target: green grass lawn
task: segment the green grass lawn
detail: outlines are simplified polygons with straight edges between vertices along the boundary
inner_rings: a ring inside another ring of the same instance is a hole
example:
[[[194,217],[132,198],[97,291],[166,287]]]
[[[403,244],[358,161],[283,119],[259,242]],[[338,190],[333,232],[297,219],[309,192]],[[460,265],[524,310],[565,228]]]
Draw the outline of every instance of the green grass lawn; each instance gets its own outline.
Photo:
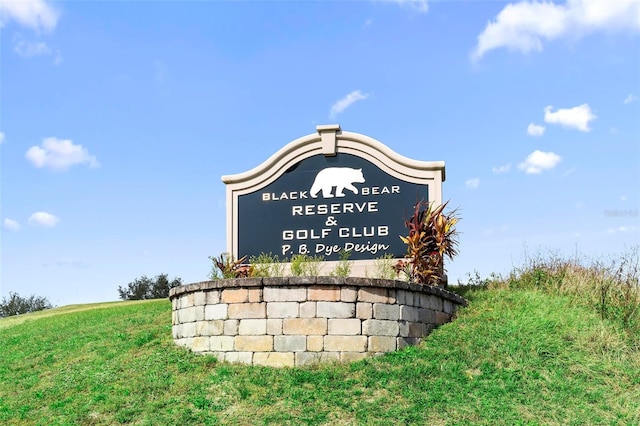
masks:
[[[456,320],[437,329],[420,346],[352,364],[283,369],[220,364],[212,357],[198,356],[172,344],[170,303],[165,300],[75,306],[0,320],[0,425],[99,425],[124,424],[157,425],[214,424],[477,424],[640,425],[640,351],[636,336],[567,297],[528,289],[492,289],[467,292],[472,303],[461,311]]]

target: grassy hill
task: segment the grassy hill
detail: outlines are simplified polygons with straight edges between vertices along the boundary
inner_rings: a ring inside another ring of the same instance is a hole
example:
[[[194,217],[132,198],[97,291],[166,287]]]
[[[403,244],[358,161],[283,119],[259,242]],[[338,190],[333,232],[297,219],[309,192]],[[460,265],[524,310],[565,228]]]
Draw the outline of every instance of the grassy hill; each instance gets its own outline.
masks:
[[[606,318],[571,295],[515,286],[491,286],[465,293],[472,303],[460,312],[456,320],[437,329],[420,346],[352,364],[290,369],[278,369],[221,364],[212,357],[194,355],[172,344],[170,302],[163,300],[73,306],[0,320],[0,425],[100,425],[123,424],[158,425],[199,424],[505,424],[603,424],[640,425],[640,335],[620,322]]]

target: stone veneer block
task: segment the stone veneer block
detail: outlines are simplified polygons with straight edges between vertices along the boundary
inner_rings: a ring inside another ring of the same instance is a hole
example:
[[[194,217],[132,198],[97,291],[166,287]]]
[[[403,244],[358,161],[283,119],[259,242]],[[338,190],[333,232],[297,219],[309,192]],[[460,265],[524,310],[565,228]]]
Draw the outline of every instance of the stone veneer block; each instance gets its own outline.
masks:
[[[353,318],[355,315],[355,303],[337,302],[317,302],[317,317],[336,318]]]
[[[311,365],[315,364],[340,361],[340,352],[296,352],[295,355],[295,365],[298,366]]]
[[[362,325],[363,329],[363,334],[370,336],[393,336],[395,337],[399,335],[399,324],[397,321],[383,320],[378,320],[372,319],[370,320],[365,320]]]
[[[358,291],[356,287],[342,287],[341,290],[340,300],[343,302],[356,302],[357,300]]]
[[[435,323],[436,320],[435,311],[434,311],[430,309],[423,308],[419,308],[418,313],[419,311],[419,321],[425,323]]]
[[[307,336],[297,335],[282,335],[280,336],[274,336],[274,350],[278,352],[297,352],[306,351],[307,341]]]
[[[194,306],[195,298],[195,293],[191,293],[184,296],[181,299],[181,304],[180,308],[183,309]]]
[[[324,336],[318,335],[316,336],[307,336],[307,351],[312,352],[319,352],[323,350],[324,344]]]
[[[435,311],[443,311],[443,300],[436,296],[421,294],[420,296],[421,306],[431,309]]]
[[[230,336],[213,336],[209,338],[210,340],[210,350],[215,351],[234,351],[234,337]]]
[[[249,288],[248,291],[248,301],[251,303],[262,302],[262,289],[260,288]]]
[[[455,308],[453,304],[449,301],[448,300],[444,300],[443,303],[443,311],[448,314],[452,314],[455,312]]]
[[[192,344],[193,338],[178,338],[180,339],[176,339],[175,342],[176,344],[185,347],[190,348]]]
[[[425,325],[421,323],[417,322],[409,322],[400,320],[399,325],[399,333],[400,337],[409,337],[416,338],[425,336],[428,332]]]
[[[316,317],[316,310],[317,306],[316,302],[302,302],[304,303],[300,303],[299,310],[299,314],[300,318],[311,318]]]
[[[397,293],[397,303],[401,305],[415,306],[414,305],[414,301],[413,292],[405,290],[398,290]]]
[[[339,301],[341,297],[341,292],[339,286],[310,286],[308,289],[308,293],[307,300],[312,301]]]
[[[360,319],[369,319],[373,317],[372,303],[366,303],[358,302],[356,305],[356,317]]]
[[[219,335],[223,334],[223,328],[224,320],[212,320],[210,321],[200,321],[196,322],[196,336],[208,336]]]
[[[451,317],[452,316],[443,312],[436,311],[435,314],[435,322],[437,325],[441,325],[446,323],[450,321]]]
[[[206,303],[206,295],[203,291],[199,291],[199,292],[194,293],[194,305],[197,306],[204,306]]]
[[[218,290],[214,290],[206,292],[206,303],[207,305],[211,305],[220,303],[220,291]]]
[[[272,335],[279,335],[283,334],[283,319],[268,319],[266,320],[267,328],[267,334]]]
[[[306,301],[307,295],[307,289],[304,287],[265,287],[263,291],[263,298],[265,302],[274,302],[297,301],[297,302]]]
[[[361,335],[361,319],[356,319],[350,318],[348,319],[328,319],[328,333],[331,335]]]
[[[266,352],[269,352],[273,350],[273,336],[239,336],[241,335],[233,337],[235,345],[234,346],[236,351]],[[255,355],[254,357],[254,363],[255,361]]]
[[[267,305],[267,318],[295,318],[299,316],[299,309],[300,303],[296,302],[268,302]]]
[[[340,361],[345,362],[352,362],[361,360],[366,358],[370,355],[369,354],[365,352],[341,352],[340,355]]]
[[[194,321],[193,323],[189,323],[181,324],[180,329],[179,336],[177,337],[182,338],[188,338],[195,337],[196,335],[196,324]]]
[[[401,337],[397,337],[397,349],[402,349],[408,346],[414,346],[419,344],[421,340],[420,338]]]
[[[222,291],[221,300],[222,303],[243,303],[248,302],[248,288],[231,288],[229,289],[225,289]]]
[[[419,308],[411,306],[405,305],[400,305],[400,317],[399,319],[411,322],[415,322],[419,321],[420,317],[419,312]]]
[[[209,305],[205,306],[205,315],[204,319],[207,320],[228,319],[228,304],[216,304],[214,305]]]
[[[367,348],[367,336],[340,336],[328,335],[324,337],[324,350],[330,352],[364,352]]]
[[[196,322],[196,308],[197,307],[193,306],[192,307],[184,308],[178,311],[178,319],[180,323]]]
[[[224,361],[232,363],[252,364],[253,352],[228,352],[224,354]]]
[[[388,320],[393,320],[397,321],[400,316],[400,309],[399,305],[393,305],[377,303],[373,303],[373,316],[375,319]]]
[[[207,336],[205,337],[200,336],[202,337],[194,337],[192,341],[192,344],[191,349],[195,352],[206,352],[210,350],[210,344],[209,346],[210,339],[211,338]]]
[[[238,334],[238,332],[239,320],[235,319],[224,320],[223,330],[223,334],[231,336]]]
[[[358,302],[386,303],[388,302],[388,290],[385,288],[377,288],[373,287],[371,288],[365,287],[358,290]]]
[[[368,352],[388,352],[395,351],[397,343],[396,337],[386,336],[370,336],[368,339]]]
[[[241,319],[254,318],[266,318],[266,303],[236,303],[234,304],[230,304],[228,310],[228,314],[229,318]]]
[[[267,328],[267,319],[243,319],[239,323],[238,335],[262,335],[266,334]]]
[[[253,364],[258,365],[276,367],[293,367],[295,364],[295,358],[293,352],[256,352],[253,356]]]
[[[323,335],[327,334],[327,318],[291,318],[289,319],[284,319],[283,326],[283,333],[291,335]]]

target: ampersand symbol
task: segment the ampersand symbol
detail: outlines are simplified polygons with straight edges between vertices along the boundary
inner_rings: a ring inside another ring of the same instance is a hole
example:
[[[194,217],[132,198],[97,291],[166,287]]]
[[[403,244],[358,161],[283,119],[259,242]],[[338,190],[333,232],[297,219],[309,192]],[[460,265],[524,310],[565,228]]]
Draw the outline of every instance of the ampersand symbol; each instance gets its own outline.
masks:
[[[327,226],[335,226],[337,225],[337,221],[333,216],[329,216],[326,221],[325,224]]]

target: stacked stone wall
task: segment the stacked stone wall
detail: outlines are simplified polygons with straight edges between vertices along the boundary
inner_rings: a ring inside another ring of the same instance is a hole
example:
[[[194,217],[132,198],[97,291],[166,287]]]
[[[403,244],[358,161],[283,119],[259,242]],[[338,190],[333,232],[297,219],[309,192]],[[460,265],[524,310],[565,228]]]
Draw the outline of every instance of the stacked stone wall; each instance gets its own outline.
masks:
[[[465,304],[464,298],[440,288],[411,284],[401,281],[359,278],[315,277],[284,277],[280,278],[256,278],[209,281],[177,287],[171,290],[173,336],[176,343],[198,353],[215,355],[221,361],[270,366],[297,366],[330,361],[352,361],[417,344],[436,327],[451,320],[458,307]]]

